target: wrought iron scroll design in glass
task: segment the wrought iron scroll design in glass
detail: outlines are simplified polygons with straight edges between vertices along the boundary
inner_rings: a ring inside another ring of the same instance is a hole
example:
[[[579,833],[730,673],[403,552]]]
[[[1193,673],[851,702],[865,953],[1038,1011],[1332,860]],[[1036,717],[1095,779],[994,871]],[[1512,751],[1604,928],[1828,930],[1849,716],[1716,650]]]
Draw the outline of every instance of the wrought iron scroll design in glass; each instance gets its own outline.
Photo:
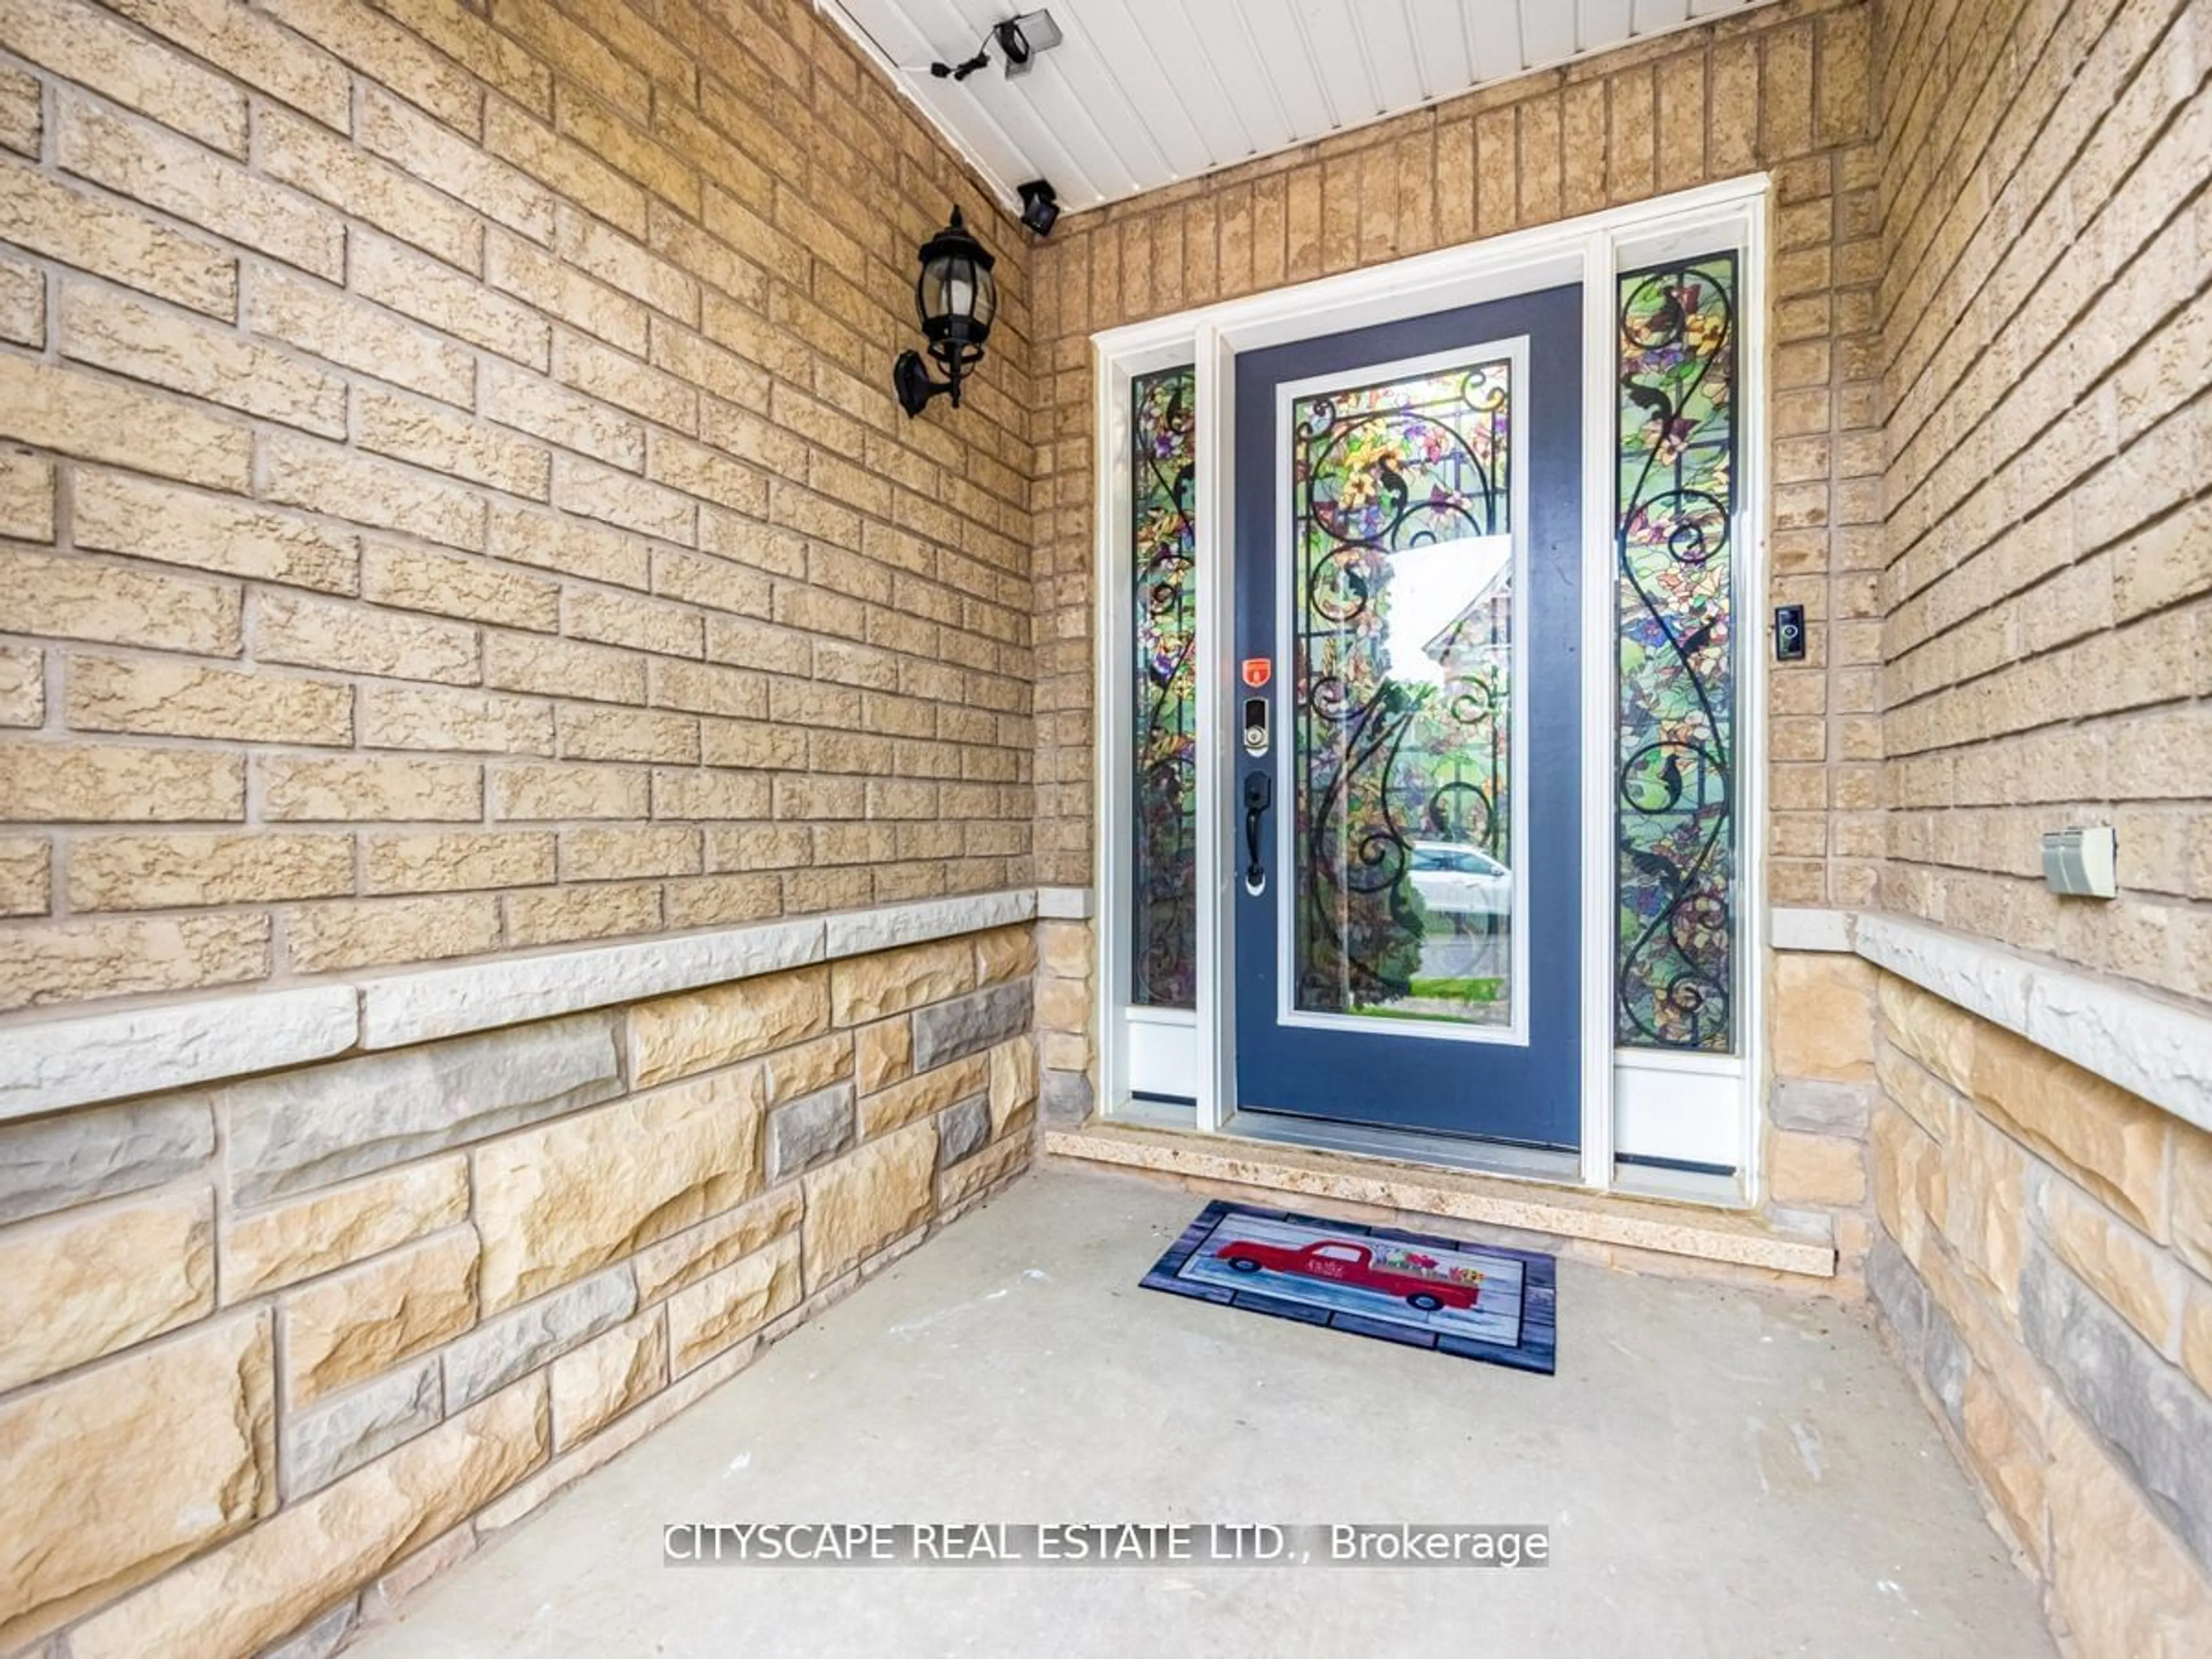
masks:
[[[1132,1003],[1141,1006],[1195,1009],[1197,987],[1195,519],[1193,501],[1196,435],[1195,369],[1186,366],[1136,378],[1133,385],[1131,469],[1134,651]]]
[[[1489,915],[1486,944],[1470,940],[1472,892],[1510,890],[1510,674],[1514,589],[1510,532],[1510,363],[1498,360],[1297,399],[1291,410],[1296,887],[1292,899],[1293,1006],[1302,1012],[1492,1023],[1510,1017],[1507,985],[1486,967],[1510,915]]]
[[[1617,935],[1614,1036],[1620,1046],[1726,1054],[1736,1046],[1735,526],[1737,465],[1737,259],[1728,252],[1625,273],[1618,280],[1617,593],[1618,606]]]

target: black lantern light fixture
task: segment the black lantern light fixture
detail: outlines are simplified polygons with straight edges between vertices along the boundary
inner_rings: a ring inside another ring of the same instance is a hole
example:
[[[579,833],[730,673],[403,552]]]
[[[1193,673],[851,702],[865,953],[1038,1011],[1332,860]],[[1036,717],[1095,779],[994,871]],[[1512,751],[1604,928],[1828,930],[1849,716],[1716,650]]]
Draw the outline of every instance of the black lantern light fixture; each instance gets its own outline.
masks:
[[[901,404],[910,417],[918,415],[936,395],[948,392],[955,407],[960,405],[962,379],[981,362],[996,309],[996,284],[992,271],[995,259],[969,232],[957,205],[947,226],[919,249],[921,269],[915,292],[918,320],[927,342],[929,356],[945,371],[945,381],[933,380],[921,354],[910,349],[901,354],[894,365],[893,385]]]

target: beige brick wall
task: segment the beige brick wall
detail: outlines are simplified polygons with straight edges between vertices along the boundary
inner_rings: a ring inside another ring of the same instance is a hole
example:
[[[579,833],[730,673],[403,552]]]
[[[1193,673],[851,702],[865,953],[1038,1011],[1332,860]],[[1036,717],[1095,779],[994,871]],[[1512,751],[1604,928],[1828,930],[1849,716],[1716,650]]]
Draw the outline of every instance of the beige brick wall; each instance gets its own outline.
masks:
[[[35,1318],[0,1320],[0,1652],[45,1654],[57,1629],[79,1659],[184,1654],[241,1659],[307,1626],[314,1652],[702,1396],[777,1337],[1018,1175],[1030,1162],[1036,1106],[1033,929],[1025,924],[289,1072],[0,1124],[0,1285]]]
[[[1880,321],[1887,453],[1881,693],[1887,840],[1881,906],[2189,997],[2212,996],[2212,517],[2208,517],[2206,179],[2212,177],[2212,15],[2188,0],[1877,0],[1873,56],[1881,106]],[[2087,1659],[2203,1652],[2212,1640],[2212,1137],[1938,997],[1883,976],[1871,1157],[1879,1233],[1868,1282],[1997,1523],[2044,1587],[2047,1610]],[[2119,830],[2121,898],[2058,901],[2040,884],[2039,831],[2106,822]]]
[[[1030,298],[1025,237],[833,29],[799,0],[0,0],[0,1012],[1024,884],[1030,872]],[[1004,303],[990,357],[962,410],[906,421],[886,386],[892,356],[913,343],[914,248],[958,201],[998,254]]]
[[[1766,670],[1771,708],[1768,883],[1775,903],[1857,905],[1872,898],[1879,854],[1881,465],[1873,294],[1879,272],[1865,6],[1852,0],[1784,0],[1784,3],[1528,77],[1067,221],[1037,255],[1037,867],[1045,882],[1088,883],[1092,866],[1092,331],[1769,168],[1775,177],[1770,358],[1774,510],[1768,599],[1805,604],[1814,628],[1806,665]]]
[[[2046,1610],[2083,1659],[2173,1659],[2212,1650],[2212,1136],[1904,981],[1885,975],[1880,982],[1879,1102],[1873,1124],[1875,1199],[1883,1235],[1867,1263],[1869,1285],[1962,1462],[1982,1487],[1994,1522],[2044,1588]]]
[[[2204,185],[2212,174],[2212,21],[2191,0],[1881,0],[1874,55],[1882,99],[1882,380],[1888,425],[1887,571],[1881,592],[1887,842],[1882,905],[2191,997],[2212,997],[2212,483],[2206,365],[2212,354],[2212,288]],[[2043,829],[2102,823],[2118,827],[2122,896],[2117,902],[2056,899],[2041,886],[2037,838]]]

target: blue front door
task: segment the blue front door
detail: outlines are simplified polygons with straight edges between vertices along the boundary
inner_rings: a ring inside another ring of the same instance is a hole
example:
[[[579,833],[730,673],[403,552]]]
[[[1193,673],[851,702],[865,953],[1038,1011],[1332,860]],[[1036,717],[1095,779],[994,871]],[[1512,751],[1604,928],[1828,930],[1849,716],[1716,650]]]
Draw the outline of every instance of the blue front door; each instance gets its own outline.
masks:
[[[1571,286],[1242,355],[1237,364],[1235,627],[1240,720],[1235,797],[1237,1069],[1238,1108],[1565,1148],[1579,1141],[1581,290]]]

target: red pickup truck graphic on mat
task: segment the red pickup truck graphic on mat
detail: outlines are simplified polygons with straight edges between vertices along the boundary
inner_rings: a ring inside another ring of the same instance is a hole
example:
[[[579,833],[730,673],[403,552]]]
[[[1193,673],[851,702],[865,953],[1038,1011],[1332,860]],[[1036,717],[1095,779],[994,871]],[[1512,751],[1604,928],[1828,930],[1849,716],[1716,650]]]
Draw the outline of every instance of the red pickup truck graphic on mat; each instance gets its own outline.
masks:
[[[1222,1246],[1213,1254],[1237,1272],[1249,1273],[1263,1268],[1315,1277],[1401,1298],[1418,1310],[1434,1311],[1445,1307],[1472,1310],[1479,1302],[1480,1273],[1471,1268],[1458,1269],[1449,1276],[1418,1268],[1413,1261],[1401,1267],[1394,1261],[1378,1265],[1370,1247],[1342,1241],[1325,1241],[1295,1249],[1245,1241],[1234,1241]],[[1433,1265],[1433,1258],[1424,1258],[1420,1263]]]

